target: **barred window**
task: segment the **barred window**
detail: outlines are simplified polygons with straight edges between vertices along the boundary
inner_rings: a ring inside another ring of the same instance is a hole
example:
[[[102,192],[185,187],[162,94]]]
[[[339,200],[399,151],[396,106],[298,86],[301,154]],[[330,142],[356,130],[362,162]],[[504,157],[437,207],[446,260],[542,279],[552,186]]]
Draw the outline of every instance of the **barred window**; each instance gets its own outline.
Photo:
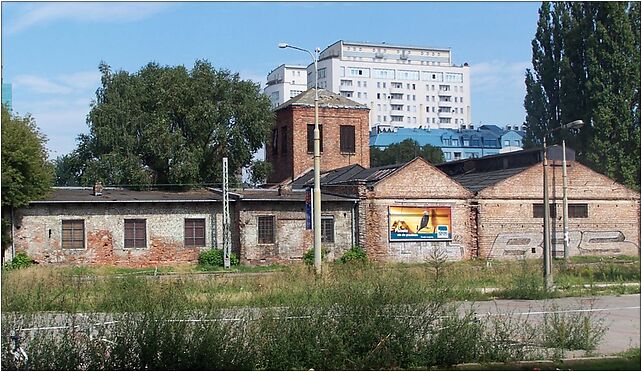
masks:
[[[126,248],[146,248],[146,219],[125,219],[124,222],[125,231],[124,246]]]
[[[80,219],[81,220],[62,220],[62,240],[61,244],[63,249],[85,249],[85,243],[84,220]]]
[[[322,217],[321,222],[321,243],[334,243],[334,217]]]
[[[205,247],[205,219],[185,219],[184,224],[184,245],[187,247]]]
[[[542,218],[544,217],[544,213],[543,204],[539,203],[541,204],[533,204],[533,218]],[[556,205],[552,202],[549,206],[550,218],[556,218]]]
[[[588,204],[569,204],[568,207],[568,212],[569,218],[588,218]]]
[[[275,225],[275,216],[258,216],[258,244],[275,244],[275,235],[274,231]]]

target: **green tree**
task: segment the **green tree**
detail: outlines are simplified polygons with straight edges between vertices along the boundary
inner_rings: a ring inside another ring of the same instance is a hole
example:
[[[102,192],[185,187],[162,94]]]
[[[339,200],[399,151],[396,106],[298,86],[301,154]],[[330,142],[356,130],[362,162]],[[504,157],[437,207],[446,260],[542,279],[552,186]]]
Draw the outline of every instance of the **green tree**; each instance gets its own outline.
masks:
[[[265,141],[273,120],[269,99],[262,94],[258,85],[226,70],[215,70],[208,61],[198,60],[190,71],[182,66],[171,67],[150,63],[135,73],[122,71],[114,72],[103,62],[99,67],[102,75],[95,102],[88,115],[89,134],[79,136],[77,149],[67,158],[61,159],[59,179],[88,186],[99,179],[105,184],[145,185],[162,184],[183,185],[207,183],[220,183],[222,179],[222,157],[228,157],[230,175],[240,174],[240,168],[250,165],[252,155]],[[241,182],[231,175],[230,182]]]
[[[544,133],[563,124],[581,118],[587,125],[577,132],[558,131],[548,136],[549,144],[558,143],[563,139],[577,151],[578,159],[598,171],[630,187],[639,189],[640,185],[640,69],[640,4],[636,2],[596,2],[550,3],[544,2],[540,9],[536,35],[532,43],[533,55],[533,70],[527,70],[525,80],[527,93],[525,99],[527,134],[525,146],[539,146]]]
[[[444,162],[443,152],[438,148],[428,144],[421,147],[416,140],[407,139],[399,143],[390,145],[384,151],[376,147],[371,147],[370,154],[370,163],[371,167],[399,164],[407,162],[419,156],[423,158],[432,164],[438,164]]]
[[[2,133],[1,154],[2,172],[1,176],[2,204],[2,220],[3,252],[10,242],[10,223],[7,219],[9,212],[12,208],[19,208],[25,206],[31,201],[44,197],[49,191],[52,185],[53,171],[52,166],[47,159],[47,151],[45,147],[46,139],[44,135],[40,133],[33,118],[29,115],[22,117],[10,113],[6,107],[2,104],[1,135]]]

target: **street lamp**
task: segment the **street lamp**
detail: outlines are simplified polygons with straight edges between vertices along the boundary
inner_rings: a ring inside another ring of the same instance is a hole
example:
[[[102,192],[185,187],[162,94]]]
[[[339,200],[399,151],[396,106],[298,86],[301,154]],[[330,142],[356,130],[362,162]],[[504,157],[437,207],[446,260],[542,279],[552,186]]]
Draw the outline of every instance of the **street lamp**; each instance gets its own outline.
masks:
[[[544,283],[547,290],[552,289],[552,254],[550,244],[550,215],[548,189],[547,174],[547,170],[546,137],[553,132],[558,130],[580,128],[585,124],[582,120],[576,120],[552,129],[546,132],[543,137],[543,191],[544,227],[543,231],[544,237],[543,262],[544,270]],[[564,257],[568,259],[568,238],[567,215],[567,201],[566,190],[567,186],[566,173],[565,141],[563,141],[563,204],[564,202],[563,215],[564,245]]]
[[[314,178],[313,201],[313,220],[314,242],[314,260],[315,270],[317,274],[321,274],[321,202],[320,179],[320,135],[318,119],[318,57],[320,49],[316,48],[313,53],[308,50],[284,43],[279,43],[278,47],[282,49],[290,48],[305,52],[309,54],[313,60],[315,75],[315,82],[314,86],[315,92],[315,112],[314,135]]]

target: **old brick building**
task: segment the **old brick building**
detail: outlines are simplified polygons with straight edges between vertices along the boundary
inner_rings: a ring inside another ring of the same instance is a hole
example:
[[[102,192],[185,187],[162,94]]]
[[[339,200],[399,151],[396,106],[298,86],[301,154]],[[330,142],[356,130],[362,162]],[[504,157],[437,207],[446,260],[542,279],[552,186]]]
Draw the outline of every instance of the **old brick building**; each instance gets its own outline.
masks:
[[[421,158],[417,158],[405,164],[373,168],[365,168],[358,165],[349,166],[324,173],[322,177],[322,189],[334,193],[348,195],[359,198],[358,228],[359,244],[365,248],[370,258],[380,261],[422,262],[438,250],[453,259],[469,258],[475,255],[475,228],[468,202],[472,193],[450,178],[444,173]],[[293,188],[308,188],[312,182],[312,171],[293,181]]]
[[[319,88],[318,96],[321,155],[321,170],[329,170],[353,164],[358,164],[369,168],[369,110],[366,106],[325,90]],[[314,102],[315,98],[315,89],[309,89],[279,106],[275,109],[276,119],[272,132],[271,142],[266,145],[266,160],[272,164],[273,170],[267,180],[267,184],[274,184],[293,179],[313,167],[313,132],[315,120]]]
[[[479,257],[498,259],[527,257],[532,258],[542,257],[543,237],[543,169],[540,150],[534,149],[476,159],[470,159],[443,164],[438,166],[475,195],[470,199],[472,211],[476,214]],[[640,255],[640,194],[627,188],[575,161],[573,151],[567,148],[567,173],[568,177],[569,249],[571,255]],[[561,148],[554,146],[549,149],[548,181],[551,222],[551,245],[555,257],[563,257],[562,202],[562,187]]]

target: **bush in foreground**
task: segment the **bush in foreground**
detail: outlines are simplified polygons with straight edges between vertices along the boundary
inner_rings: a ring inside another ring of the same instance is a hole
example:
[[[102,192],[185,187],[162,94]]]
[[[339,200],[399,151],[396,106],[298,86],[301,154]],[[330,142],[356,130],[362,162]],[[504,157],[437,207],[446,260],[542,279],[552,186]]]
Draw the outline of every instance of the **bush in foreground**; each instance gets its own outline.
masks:
[[[198,259],[198,263],[203,266],[210,267],[224,267],[224,255],[223,250],[214,248],[200,252]],[[235,266],[239,265],[239,260],[235,253],[231,251],[230,258],[230,262],[231,266]]]

